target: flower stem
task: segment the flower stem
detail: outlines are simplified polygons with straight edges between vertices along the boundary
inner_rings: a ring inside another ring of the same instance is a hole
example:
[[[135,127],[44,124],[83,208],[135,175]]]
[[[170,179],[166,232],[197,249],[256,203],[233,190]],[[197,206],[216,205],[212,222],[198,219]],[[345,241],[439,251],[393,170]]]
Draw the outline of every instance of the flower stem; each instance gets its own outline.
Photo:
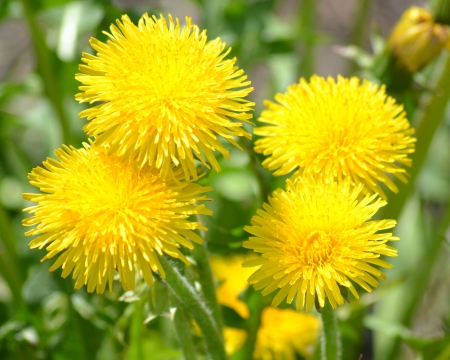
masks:
[[[182,351],[184,360],[194,360],[197,358],[194,344],[191,331],[192,324],[184,306],[182,305],[173,291],[170,291],[170,298],[171,306],[176,308],[174,316],[173,321],[177,336],[179,345]]]
[[[193,360],[197,359],[195,348],[193,342],[192,333],[189,331],[192,326],[190,322],[189,317],[183,305],[176,298],[176,296],[171,296],[173,305],[177,308],[174,315],[174,324],[177,335],[179,345],[182,351],[184,360]]]
[[[227,359],[221,334],[217,324],[212,314],[195,290],[183,276],[179,272],[173,263],[169,262],[163,255],[159,260],[166,276],[165,279],[166,282],[177,298],[185,307],[201,329],[206,345],[207,350],[213,360],[223,360]]]
[[[299,8],[298,19],[298,29],[299,39],[303,39],[302,43],[304,47],[301,56],[299,71],[300,75],[308,79],[314,72],[314,48],[315,42],[314,25],[317,19],[316,12],[317,1],[313,0],[303,0]]]
[[[144,319],[143,308],[143,301],[139,300],[134,303],[134,309],[132,317],[130,332],[130,346],[134,351],[134,360],[145,360],[144,353],[142,343],[142,336]]]
[[[260,192],[261,202],[267,201],[270,194],[270,186],[264,177],[255,152],[251,141],[242,137],[238,140],[247,153],[250,159],[251,168],[258,182]]]
[[[202,285],[202,291],[206,300],[208,305],[211,307],[212,311],[215,321],[220,329],[222,329],[223,323],[222,319],[221,310],[217,301],[216,290],[212,273],[210,265],[209,255],[207,247],[206,233],[204,231],[200,231],[201,235],[203,239],[203,245],[195,246],[193,252],[193,256],[197,264],[197,269],[199,277],[200,284]],[[203,220],[201,215],[197,215],[197,221],[203,225]]]
[[[447,0],[433,0],[431,1],[431,5],[434,15],[434,19],[436,23],[444,24],[446,25],[450,25],[450,2]]]
[[[398,218],[409,195],[413,192],[416,179],[426,159],[434,135],[444,116],[446,107],[450,96],[450,81],[447,80],[450,78],[450,56],[447,56],[445,64],[432,93],[428,95],[421,108],[416,111],[414,120],[411,123],[416,124],[416,136],[417,140],[415,152],[411,155],[412,163],[411,169],[409,170],[410,178],[407,184],[399,183],[399,193],[391,197],[383,212],[383,218],[388,219],[398,219]]]
[[[321,360],[341,360],[341,345],[340,334],[337,325],[337,320],[333,309],[327,301],[322,310],[321,316],[322,320],[321,339]]]
[[[235,355],[233,359],[241,360],[245,360],[252,359],[256,343],[258,330],[260,326],[261,322],[261,315],[262,311],[266,305],[265,300],[260,293],[252,290],[251,294],[248,299],[248,305],[251,310],[250,317],[246,321],[246,327],[248,334],[244,345]]]
[[[370,24],[370,14],[372,6],[372,0],[360,0],[358,7],[355,13],[355,21],[352,28],[350,44],[359,47],[364,47],[364,44],[367,37],[367,29]],[[354,74],[358,70],[358,66],[356,62],[352,60],[350,64],[349,74]]]

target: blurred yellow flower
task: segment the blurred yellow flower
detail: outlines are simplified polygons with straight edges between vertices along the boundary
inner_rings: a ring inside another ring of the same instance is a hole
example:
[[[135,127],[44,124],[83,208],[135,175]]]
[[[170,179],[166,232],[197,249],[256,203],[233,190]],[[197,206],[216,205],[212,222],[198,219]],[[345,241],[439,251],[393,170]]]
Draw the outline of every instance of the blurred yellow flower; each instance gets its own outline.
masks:
[[[76,98],[80,103],[101,103],[80,113],[80,117],[87,117],[89,122],[84,129],[90,136],[98,136],[97,142],[110,148],[111,152],[127,160],[131,159],[141,165],[154,163],[163,177],[172,169],[171,163],[182,165],[186,178],[197,177],[195,158],[220,172],[220,167],[213,152],[217,150],[228,159],[228,153],[219,140],[218,135],[238,147],[233,136],[252,137],[243,128],[241,122],[234,122],[230,118],[246,122],[252,117],[249,112],[254,104],[244,99],[252,90],[245,74],[235,66],[236,59],[224,59],[231,49],[218,38],[207,42],[206,30],[201,32],[197,26],[191,24],[191,18],[186,18],[187,26],[181,27],[178,19],[173,22],[171,15],[167,25],[165,17],[158,18],[144,14],[136,27],[126,15],[110,28],[111,34],[106,33],[110,39],[107,44],[91,38],[91,44],[98,55],[83,53],[81,71],[75,78],[83,84]]]
[[[309,83],[302,78],[298,84],[291,85],[285,94],[277,94],[275,98],[278,103],[266,101],[267,110],[263,111],[259,121],[272,125],[256,128],[253,133],[264,137],[255,142],[255,151],[270,156],[262,164],[270,170],[276,170],[274,175],[283,175],[297,169],[295,176],[319,176],[325,179],[341,181],[349,177],[355,185],[362,183],[366,186],[365,192],[369,191],[376,192],[385,197],[379,181],[395,192],[399,191],[391,178],[391,174],[406,183],[406,172],[400,165],[411,166],[411,161],[407,156],[414,151],[415,138],[410,135],[414,132],[405,116],[402,106],[396,104],[395,100],[385,94],[385,89],[367,81],[360,82],[358,78],[347,79],[339,76],[336,82],[331,76],[327,79],[313,75]]]
[[[306,303],[306,310],[310,311],[314,305],[316,293],[321,307],[325,305],[326,296],[334,309],[345,302],[338,285],[346,287],[358,298],[353,282],[370,292],[372,287],[378,287],[378,282],[373,276],[383,279],[387,277],[372,264],[391,269],[390,263],[380,259],[380,255],[397,257],[397,249],[386,245],[387,241],[400,240],[389,233],[377,233],[378,231],[395,227],[395,220],[383,220],[371,221],[372,216],[387,203],[374,195],[366,195],[363,199],[360,194],[364,185],[351,187],[349,183],[323,182],[310,178],[300,178],[294,183],[287,181],[287,191],[278,189],[252,220],[252,226],[247,226],[245,230],[255,236],[244,242],[243,246],[263,255],[243,263],[246,267],[260,266],[249,279],[256,290],[262,290],[264,296],[278,289],[271,305],[276,306],[287,297],[287,303],[291,303],[296,295],[296,310],[302,309]]]
[[[84,148],[78,149],[66,147],[56,150],[55,154],[59,161],[49,158],[43,164],[46,169],[36,166],[29,175],[30,183],[40,189],[41,194],[24,194],[24,198],[38,204],[23,210],[35,215],[23,220],[25,226],[38,225],[25,235],[40,235],[29,244],[30,248],[45,248],[48,252],[42,261],[60,255],[49,271],[62,267],[62,276],[67,277],[73,270],[73,278],[77,278],[75,289],[87,285],[87,291],[102,293],[108,281],[111,292],[115,270],[117,270],[124,290],[132,290],[135,285],[135,272],[143,276],[149,286],[153,283],[152,270],[166,277],[157,257],[164,253],[188,263],[179,249],[180,244],[193,249],[192,241],[201,243],[202,239],[195,233],[195,229],[206,229],[198,223],[188,221],[189,216],[195,214],[211,215],[211,211],[196,203],[207,199],[201,194],[212,189],[187,182],[181,182],[183,175],[182,171],[175,172],[176,178],[160,178],[158,170],[149,167],[139,168],[131,164],[122,162],[118,157],[106,154],[104,148],[85,144]]]
[[[299,312],[289,309],[280,309],[268,307],[263,310],[261,317],[261,324],[258,330],[254,355],[254,359],[259,360],[296,360],[296,352],[308,360],[313,354],[317,341],[320,328],[320,320],[315,316]]]
[[[236,328],[228,327],[224,327],[223,331],[223,335],[224,339],[226,354],[230,355],[234,353],[242,347],[247,337],[247,333],[245,330]]]
[[[445,47],[450,48],[450,27],[446,25],[435,23],[432,14],[421,7],[414,6],[407,9],[393,30],[388,40],[388,48],[393,52],[399,63],[405,67],[411,72],[418,71],[434,59],[441,51]]]
[[[225,350],[228,355],[231,355],[241,348],[244,344],[247,337],[247,331],[242,329],[224,326],[222,331],[224,342]],[[200,328],[197,323],[193,320],[193,329],[195,334],[201,337],[204,336]]]
[[[216,291],[218,302],[233,309],[243,318],[248,318],[250,314],[248,306],[244,301],[238,299],[239,294],[248,287],[248,279],[254,270],[242,267],[242,263],[249,258],[242,255],[235,255],[226,258],[217,256],[211,258],[211,267],[215,278],[221,282]]]

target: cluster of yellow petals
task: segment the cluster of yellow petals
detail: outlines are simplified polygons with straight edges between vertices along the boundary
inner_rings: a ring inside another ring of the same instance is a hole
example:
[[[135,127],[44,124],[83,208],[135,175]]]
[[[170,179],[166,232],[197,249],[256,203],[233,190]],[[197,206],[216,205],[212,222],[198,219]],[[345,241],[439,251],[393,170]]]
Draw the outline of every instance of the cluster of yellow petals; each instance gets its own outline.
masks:
[[[37,167],[29,174],[30,182],[45,194],[24,194],[25,198],[38,204],[24,210],[35,214],[24,221],[24,225],[38,225],[26,235],[39,235],[30,244],[31,248],[47,248],[45,259],[61,254],[50,271],[63,267],[63,278],[73,272],[77,289],[86,284],[88,291],[103,292],[107,284],[111,290],[116,270],[125,290],[134,289],[136,272],[150,285],[153,281],[152,272],[158,271],[164,276],[158,257],[164,253],[187,262],[180,249],[181,244],[192,249],[191,240],[200,244],[202,240],[193,230],[205,228],[198,223],[187,220],[190,215],[212,213],[198,202],[206,199],[201,194],[211,189],[190,182],[199,178],[197,171],[198,161],[219,171],[219,164],[214,155],[216,150],[228,159],[228,152],[223,145],[222,138],[238,147],[235,136],[252,137],[244,130],[242,121],[248,123],[253,104],[244,98],[253,90],[244,72],[235,66],[236,59],[225,59],[230,51],[220,38],[208,41],[206,31],[202,31],[187,17],[185,26],[181,26],[178,19],[150,16],[144,14],[135,26],[126,14],[111,27],[107,43],[91,38],[91,44],[97,54],[83,53],[81,71],[76,77],[82,84],[76,99],[81,103],[95,104],[80,113],[80,117],[86,117],[89,121],[84,130],[96,140],[80,149],[65,147],[55,152],[60,161],[49,159],[43,163],[47,169]]]
[[[258,360],[296,360],[296,354],[300,354],[303,358],[308,359],[312,357],[318,338],[320,327],[320,320],[315,316],[295,311],[291,309],[279,309],[271,307],[266,307],[261,314],[261,324],[258,330],[253,359]]]
[[[261,314],[261,323],[258,329],[253,356],[253,360],[296,360],[296,354],[301,355],[304,359],[309,359],[313,356],[319,335],[320,325],[320,319],[316,316],[296,311],[292,309],[280,309],[272,307],[265,307]],[[227,354],[231,355],[240,349],[243,345],[247,337],[247,333],[244,329],[225,327],[223,335]]]
[[[397,59],[400,64],[407,68],[411,73],[419,70],[429,63],[445,48],[450,49],[450,26],[442,24],[435,23],[432,13],[420,7],[412,6],[403,14],[389,37],[387,45]]]
[[[337,81],[331,77],[327,79],[314,75],[308,82],[302,78],[299,83],[290,86],[285,94],[277,94],[275,98],[277,103],[266,101],[267,110],[263,111],[259,121],[270,125],[256,128],[254,133],[263,137],[255,142],[255,150],[268,156],[262,164],[270,170],[276,170],[274,175],[285,175],[296,169],[294,176],[316,176],[333,181],[341,182],[346,179],[351,179],[354,185],[365,184],[365,192],[378,193],[385,198],[380,182],[384,184],[391,190],[397,193],[397,188],[391,178],[391,174],[404,182],[407,182],[406,171],[401,165],[411,166],[411,160],[407,156],[414,151],[415,138],[411,136],[414,132],[405,116],[402,106],[397,104],[394,99],[386,95],[384,88],[367,81],[361,82],[355,77],[349,79],[339,76]]]
[[[41,194],[24,194],[24,198],[38,204],[24,210],[34,215],[22,221],[25,226],[38,225],[25,235],[39,235],[30,244],[31,248],[46,248],[47,253],[43,260],[60,255],[49,271],[62,267],[62,276],[66,277],[72,272],[76,282],[75,289],[87,285],[87,291],[102,293],[108,281],[111,292],[115,270],[119,273],[124,290],[132,290],[135,285],[136,269],[149,285],[153,283],[152,272],[159,271],[164,278],[164,272],[158,259],[164,253],[187,262],[186,258],[180,251],[180,244],[193,249],[192,241],[200,244],[203,240],[195,233],[195,229],[207,230],[198,223],[189,221],[187,217],[197,214],[212,214],[200,201],[207,199],[201,194],[212,189],[188,182],[183,182],[183,171],[176,171],[173,177],[161,178],[158,169],[146,166],[140,168],[134,164],[122,162],[119,157],[107,154],[105,148],[86,144],[83,149],[67,148],[55,150],[55,154],[59,161],[49,158],[43,164],[45,168],[35,167],[29,175],[30,183],[40,189]]]
[[[217,256],[211,257],[211,268],[214,276],[219,282],[216,292],[218,302],[223,305],[233,309],[243,318],[248,318],[250,314],[247,303],[239,299],[239,295],[248,287],[248,282],[247,280],[253,271],[251,269],[243,268],[242,264],[249,256],[238,255],[234,255],[229,257],[221,257]]]
[[[110,40],[105,43],[91,38],[91,44],[97,55],[84,53],[82,60],[86,65],[80,65],[82,73],[75,76],[83,85],[75,99],[82,103],[101,103],[80,113],[80,117],[86,117],[89,122],[84,129],[88,135],[97,137],[97,144],[107,146],[111,152],[127,160],[134,161],[141,165],[147,164],[156,166],[163,177],[170,173],[173,164],[182,166],[186,179],[197,178],[196,160],[200,160],[206,167],[212,166],[215,170],[221,171],[214,154],[215,149],[228,159],[228,152],[220,141],[220,136],[239,148],[233,137],[238,136],[252,137],[243,128],[242,122],[234,122],[231,118],[246,122],[252,117],[249,112],[254,104],[244,98],[253,90],[244,72],[235,66],[236,59],[225,59],[231,49],[218,38],[207,42],[206,31],[202,31],[186,17],[187,26],[181,27],[178,18],[174,22],[170,14],[168,24],[163,16],[158,18],[144,14],[136,27],[126,15],[110,28],[111,33],[106,33]]]
[[[296,307],[299,311],[306,305],[306,310],[310,311],[314,305],[316,296],[321,307],[325,305],[326,296],[333,308],[343,304],[344,300],[339,286],[347,287],[357,299],[358,295],[353,282],[370,292],[372,287],[378,287],[378,282],[375,278],[385,279],[385,275],[372,265],[391,268],[390,264],[379,258],[383,256],[397,257],[397,250],[385,243],[399,239],[391,234],[378,232],[395,226],[395,220],[382,220],[370,221],[374,214],[387,203],[374,195],[361,196],[362,186],[352,187],[349,183],[325,182],[310,178],[302,178],[293,183],[287,180],[287,191],[278,189],[252,220],[252,226],[248,226],[244,229],[253,236],[242,245],[262,255],[258,258],[247,261],[243,265],[247,267],[259,266],[249,280],[257,291],[263,289],[262,294],[266,295],[277,290],[272,305],[277,307],[285,298],[290,305],[296,296]]]

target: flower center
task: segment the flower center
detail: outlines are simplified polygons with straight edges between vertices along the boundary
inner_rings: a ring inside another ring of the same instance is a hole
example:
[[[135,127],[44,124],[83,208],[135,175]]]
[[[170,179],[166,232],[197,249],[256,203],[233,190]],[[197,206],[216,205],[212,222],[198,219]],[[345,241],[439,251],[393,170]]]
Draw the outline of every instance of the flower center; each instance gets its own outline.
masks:
[[[70,212],[72,220],[79,232],[86,235],[95,233],[89,229],[96,229],[103,234],[112,234],[126,238],[130,234],[134,234],[136,229],[143,223],[147,226],[151,226],[158,222],[160,212],[165,200],[170,194],[164,191],[164,183],[147,170],[137,173],[130,164],[122,163],[117,157],[91,152],[86,154],[82,164],[72,168],[72,177],[65,183],[65,187],[61,191],[67,201],[65,205],[66,211]],[[116,241],[114,237],[104,237],[110,241]]]
[[[315,264],[317,265],[328,261],[329,258],[332,253],[332,239],[323,231],[312,231],[307,237],[303,245],[303,251],[305,255],[305,259],[308,264]]]

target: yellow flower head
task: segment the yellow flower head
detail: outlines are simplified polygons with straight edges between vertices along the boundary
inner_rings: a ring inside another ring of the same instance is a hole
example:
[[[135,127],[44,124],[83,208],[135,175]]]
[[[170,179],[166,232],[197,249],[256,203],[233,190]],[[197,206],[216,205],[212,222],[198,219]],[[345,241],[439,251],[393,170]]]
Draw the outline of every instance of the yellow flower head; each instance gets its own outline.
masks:
[[[188,262],[179,249],[180,244],[193,249],[192,241],[202,243],[201,238],[192,230],[205,228],[195,222],[190,222],[186,219],[193,214],[211,214],[204,206],[195,203],[206,199],[200,194],[210,190],[199,185],[181,181],[182,171],[175,171],[176,178],[161,178],[156,170],[150,167],[138,168],[128,163],[124,163],[116,156],[106,154],[104,148],[86,145],[80,149],[65,147],[54,151],[59,161],[49,158],[43,164],[46,169],[36,166],[29,175],[30,183],[40,189],[41,194],[24,194],[24,198],[38,204],[24,210],[35,215],[23,220],[25,226],[38,225],[25,235],[40,235],[29,244],[31,248],[45,248],[48,252],[43,260],[60,255],[49,271],[62,267],[62,276],[67,277],[73,270],[73,278],[77,278],[75,289],[86,285],[89,292],[103,293],[108,281],[111,292],[115,270],[117,270],[124,289],[131,290],[135,285],[135,267],[149,285],[153,283],[152,271],[159,271],[164,278],[164,272],[157,257],[164,253]]]
[[[235,66],[236,59],[224,59],[231,49],[218,38],[207,42],[206,32],[191,24],[191,18],[186,18],[187,26],[181,27],[178,19],[173,22],[171,15],[167,24],[164,17],[157,18],[145,14],[135,26],[126,15],[112,27],[107,44],[91,38],[91,45],[97,52],[96,56],[84,52],[82,60],[88,65],[80,65],[82,73],[75,77],[83,84],[76,98],[79,102],[101,103],[80,113],[80,117],[86,117],[90,122],[84,127],[89,136],[98,136],[98,143],[109,146],[111,152],[126,159],[131,159],[141,164],[155,164],[163,177],[171,170],[171,163],[182,164],[186,178],[197,176],[194,159],[198,159],[208,167],[207,161],[219,172],[220,168],[213,152],[217,150],[228,159],[228,152],[219,141],[218,135],[237,146],[232,136],[252,137],[243,129],[242,123],[229,120],[233,118],[246,122],[252,117],[249,112],[254,104],[244,99],[252,90],[243,71]]]
[[[414,6],[406,10],[392,32],[388,40],[388,47],[395,55],[399,63],[405,67],[411,72],[418,71],[434,59],[441,51],[445,47],[450,48],[450,26],[435,23],[432,14],[421,7]]]
[[[354,184],[364,183],[367,189],[385,196],[378,182],[385,183],[392,191],[397,192],[397,188],[389,176],[392,174],[406,183],[405,171],[400,165],[411,166],[411,160],[406,157],[414,151],[414,138],[410,136],[413,132],[401,106],[396,104],[395,100],[385,94],[385,89],[367,81],[360,84],[360,80],[355,77],[348,79],[339,76],[336,82],[331,76],[327,79],[314,75],[309,83],[302,78],[298,84],[291,85],[285,94],[276,94],[277,103],[266,101],[267,110],[263,111],[259,121],[272,125],[256,128],[254,133],[264,137],[256,141],[255,146],[256,151],[270,156],[262,164],[270,170],[277,170],[274,175],[283,175],[297,169],[295,176],[304,176],[319,175],[323,178],[340,181],[349,177]]]
[[[218,302],[233,309],[243,318],[248,318],[250,314],[248,306],[244,301],[238,299],[239,294],[247,288],[248,284],[247,280],[253,271],[251,269],[243,268],[242,264],[246,257],[238,255],[226,258],[220,257],[211,257],[211,266],[214,277],[221,282],[216,291]]]
[[[254,359],[259,360],[296,360],[296,352],[306,358],[310,358],[313,354],[317,342],[320,325],[320,320],[315,316],[288,309],[283,310],[271,307],[263,309],[261,317],[261,324],[258,330],[254,355]]]
[[[287,303],[291,303],[296,295],[296,307],[298,311],[306,305],[307,312],[312,309],[316,294],[321,308],[325,305],[326,296],[333,308],[343,304],[344,300],[338,285],[346,287],[358,298],[353,282],[370,292],[372,287],[377,287],[378,283],[374,276],[385,280],[385,275],[371,264],[391,269],[391,264],[379,259],[381,255],[397,257],[397,249],[386,245],[387,240],[400,240],[389,233],[376,232],[394,227],[396,222],[392,220],[369,221],[372,217],[386,202],[375,195],[360,196],[363,186],[352,187],[348,182],[341,184],[334,182],[318,182],[311,178],[300,178],[294,183],[287,181],[287,191],[277,189],[269,200],[252,220],[252,225],[244,229],[255,236],[244,242],[243,246],[263,255],[259,258],[247,261],[244,266],[260,266],[249,279],[256,290],[264,289],[261,294],[266,295],[278,289],[271,305],[276,306],[287,297]]]

